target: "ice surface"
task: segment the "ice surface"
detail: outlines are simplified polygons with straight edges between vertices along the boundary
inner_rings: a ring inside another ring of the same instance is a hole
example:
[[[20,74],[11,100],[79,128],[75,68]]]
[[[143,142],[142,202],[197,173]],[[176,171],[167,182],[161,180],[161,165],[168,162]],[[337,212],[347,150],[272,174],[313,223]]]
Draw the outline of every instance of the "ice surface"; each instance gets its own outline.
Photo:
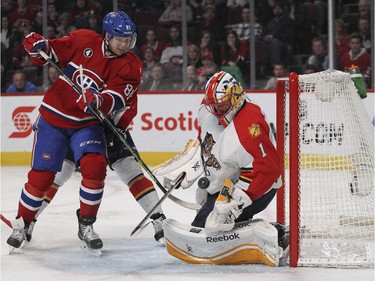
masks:
[[[374,280],[374,269],[335,269],[293,268],[285,267],[273,268],[263,265],[243,265],[229,266],[195,265],[189,264],[172,257],[166,252],[165,247],[159,246],[153,239],[153,229],[151,224],[135,237],[130,237],[130,233],[144,216],[144,212],[131,195],[129,191],[111,170],[109,169],[103,201],[98,214],[98,219],[94,226],[96,231],[102,237],[104,244],[102,257],[95,257],[80,249],[80,244],[77,234],[77,222],[75,211],[79,207],[78,189],[80,181],[80,175],[75,173],[65,186],[60,189],[55,199],[40,217],[36,225],[32,241],[16,253],[9,255],[6,240],[12,232],[5,224],[1,223],[1,281],[54,281],[67,280],[71,281],[124,280],[130,281],[135,280],[185,281],[199,280],[228,281],[232,280],[267,281],[358,281],[367,281]],[[1,213],[11,219],[16,215],[20,191],[27,178],[28,167],[1,167]],[[194,212],[183,208],[168,199],[162,206],[166,215],[186,224],[190,223],[194,216]],[[190,201],[194,201],[194,190],[175,190],[174,195]],[[260,217],[273,221],[275,217],[275,208],[273,203]]]

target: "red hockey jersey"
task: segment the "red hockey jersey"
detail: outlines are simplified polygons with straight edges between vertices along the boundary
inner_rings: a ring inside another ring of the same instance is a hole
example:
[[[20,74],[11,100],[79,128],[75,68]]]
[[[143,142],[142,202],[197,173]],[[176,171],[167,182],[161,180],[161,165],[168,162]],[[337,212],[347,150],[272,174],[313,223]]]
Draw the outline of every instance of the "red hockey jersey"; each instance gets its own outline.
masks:
[[[66,75],[80,88],[83,86],[85,88],[89,87],[101,93],[104,101],[103,106],[99,109],[106,114],[126,109],[125,113],[121,115],[121,120],[117,120],[117,125],[126,128],[137,113],[137,94],[142,75],[142,63],[136,54],[129,50],[124,56],[118,57],[107,51],[106,50],[102,36],[90,30],[81,29],[72,32],[65,37],[49,40],[48,41],[51,48],[52,59],[56,61],[63,68]],[[65,77],[60,76],[58,80],[49,88],[44,97],[39,111],[44,119],[51,124],[58,127],[77,129],[97,122],[96,118],[83,112],[78,106],[76,102],[81,93],[76,92],[72,86],[66,81]],[[79,69],[82,64],[83,72],[83,79],[81,79]]]

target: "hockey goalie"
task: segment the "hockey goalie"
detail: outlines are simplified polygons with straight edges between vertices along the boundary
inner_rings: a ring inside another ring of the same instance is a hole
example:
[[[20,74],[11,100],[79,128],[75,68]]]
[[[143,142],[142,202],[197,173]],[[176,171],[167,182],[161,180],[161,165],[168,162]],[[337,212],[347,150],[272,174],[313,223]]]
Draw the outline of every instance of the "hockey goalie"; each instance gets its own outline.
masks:
[[[288,234],[284,226],[276,223],[272,224],[253,217],[268,207],[278,189],[282,186],[278,155],[272,140],[272,132],[260,107],[248,100],[240,84],[228,73],[221,71],[212,76],[206,86],[204,99],[198,113],[199,130],[197,139],[190,140],[183,151],[175,157],[154,168],[155,174],[163,177],[165,183],[172,182],[184,171],[186,175],[181,185],[183,189],[198,183],[195,200],[202,206],[189,226],[171,219],[165,220],[163,225],[168,253],[186,262],[204,264],[227,264],[260,263],[275,267],[284,263],[288,249]]]

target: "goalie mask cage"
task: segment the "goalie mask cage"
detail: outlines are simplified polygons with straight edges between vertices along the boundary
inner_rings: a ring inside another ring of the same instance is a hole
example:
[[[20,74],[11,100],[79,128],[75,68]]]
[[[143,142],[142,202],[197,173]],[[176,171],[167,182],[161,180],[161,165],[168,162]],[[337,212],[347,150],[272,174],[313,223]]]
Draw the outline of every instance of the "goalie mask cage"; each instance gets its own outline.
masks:
[[[290,226],[290,266],[335,267],[349,268],[374,266],[374,130],[366,110],[348,73],[332,70],[305,75],[298,75],[292,72],[288,77],[277,79],[277,148],[280,154],[283,175],[284,187],[279,190],[277,197],[277,220]]]

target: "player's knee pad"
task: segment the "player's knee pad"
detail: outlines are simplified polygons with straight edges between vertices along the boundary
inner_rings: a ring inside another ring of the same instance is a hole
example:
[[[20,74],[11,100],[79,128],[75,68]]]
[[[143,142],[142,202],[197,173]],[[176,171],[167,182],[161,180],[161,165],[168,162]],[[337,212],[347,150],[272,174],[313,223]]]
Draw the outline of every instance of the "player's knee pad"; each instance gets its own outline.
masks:
[[[89,188],[100,188],[104,186],[104,181],[106,176],[106,172],[107,160],[105,156],[101,154],[85,154],[80,160],[80,166],[82,177],[82,185]]]
[[[133,179],[141,174],[143,174],[143,172],[141,168],[133,156],[128,156],[130,157],[123,158],[117,161],[117,162],[113,164],[113,168],[114,170],[121,180],[123,182],[128,185]]]
[[[75,168],[76,168],[75,163],[74,163],[69,160],[64,160],[63,166],[61,171],[57,173],[55,178],[54,183],[55,184],[60,187],[61,186],[71,177],[74,172]]]
[[[25,186],[30,193],[35,196],[39,197],[43,197],[45,192],[48,190],[53,183],[55,176],[55,172],[47,171],[41,171],[32,169],[28,174],[28,181]]]

